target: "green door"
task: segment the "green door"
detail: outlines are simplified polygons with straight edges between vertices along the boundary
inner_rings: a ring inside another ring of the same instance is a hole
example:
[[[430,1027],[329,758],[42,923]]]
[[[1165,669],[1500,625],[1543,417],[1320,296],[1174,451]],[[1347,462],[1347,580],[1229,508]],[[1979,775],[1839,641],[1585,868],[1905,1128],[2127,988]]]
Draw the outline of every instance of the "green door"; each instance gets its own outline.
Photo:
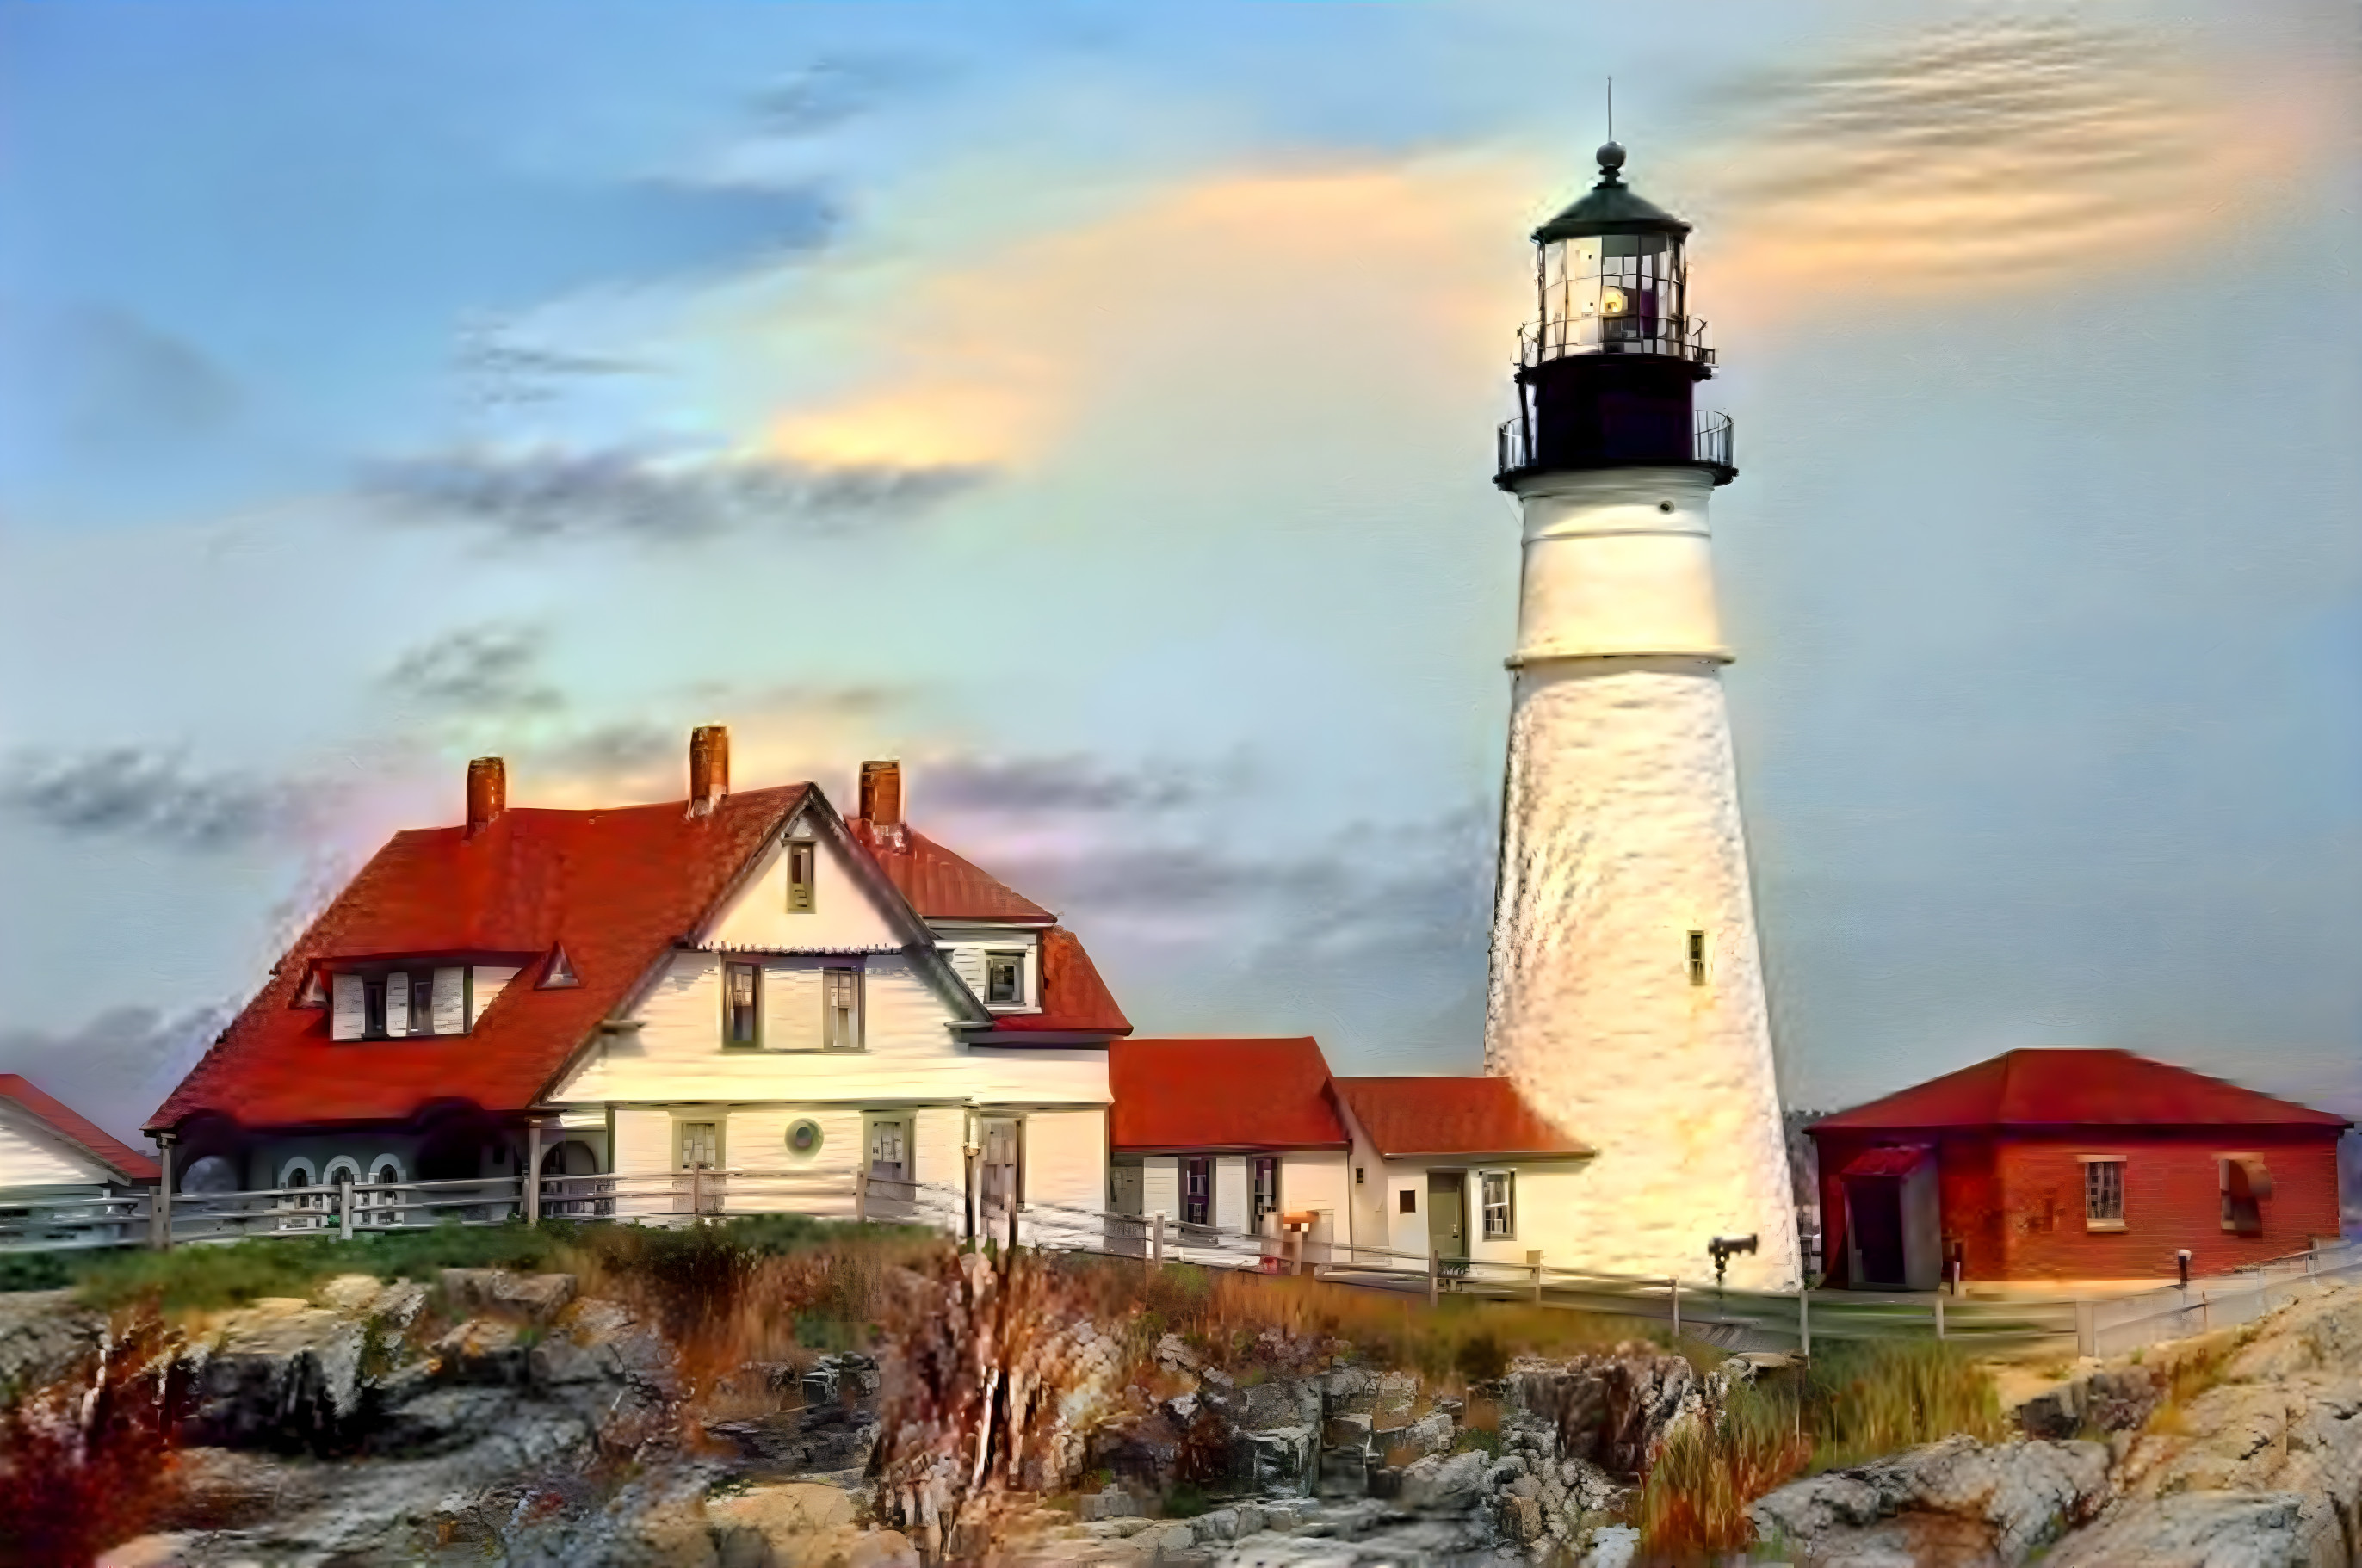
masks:
[[[1428,1178],[1429,1198],[1429,1222],[1430,1248],[1444,1259],[1464,1259],[1467,1255],[1464,1216],[1464,1172],[1430,1172]]]

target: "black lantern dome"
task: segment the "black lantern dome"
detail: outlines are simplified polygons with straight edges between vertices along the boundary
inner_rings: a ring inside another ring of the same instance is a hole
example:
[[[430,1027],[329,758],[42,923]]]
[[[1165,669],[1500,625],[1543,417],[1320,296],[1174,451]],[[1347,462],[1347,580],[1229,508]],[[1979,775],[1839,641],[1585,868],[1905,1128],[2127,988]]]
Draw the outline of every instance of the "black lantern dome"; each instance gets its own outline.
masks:
[[[1733,478],[1727,417],[1694,410],[1693,387],[1714,372],[1715,355],[1704,343],[1704,322],[1688,314],[1685,242],[1691,226],[1641,197],[1621,181],[1626,150],[1612,140],[1597,150],[1600,178],[1593,189],[1536,231],[1538,315],[1521,333],[1518,371],[1520,414],[1502,429],[1496,481],[1507,489],[1527,476],[1554,470],[1674,464],[1708,467],[1719,484]]]

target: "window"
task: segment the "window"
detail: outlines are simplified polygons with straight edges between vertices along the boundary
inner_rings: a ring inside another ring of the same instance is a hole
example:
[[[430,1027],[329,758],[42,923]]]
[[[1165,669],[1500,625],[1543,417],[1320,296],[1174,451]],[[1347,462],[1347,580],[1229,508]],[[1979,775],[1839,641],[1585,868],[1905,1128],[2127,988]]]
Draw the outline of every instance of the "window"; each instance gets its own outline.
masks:
[[[684,1170],[718,1168],[720,1154],[719,1124],[712,1121],[684,1121],[678,1124],[679,1168]]]
[[[2124,1160],[2120,1157],[2084,1157],[2087,1229],[2123,1229],[2125,1225],[2124,1191]]]
[[[1407,1215],[1418,1213],[1417,1189],[1406,1187],[1398,1191],[1398,1212]]]
[[[760,966],[755,964],[725,964],[724,1029],[724,1046],[748,1047],[760,1045]]]
[[[1694,987],[1704,987],[1706,982],[1706,933],[1700,929],[1688,932],[1687,945],[1687,965],[1689,983]]]
[[[315,1186],[315,1172],[310,1161],[299,1158],[290,1162],[282,1171],[279,1186],[286,1190],[278,1224],[280,1230],[308,1230],[320,1228],[325,1222],[323,1212],[327,1207],[328,1194]]]
[[[829,968],[822,971],[823,1046],[833,1050],[856,1050],[862,1047],[860,1014],[860,971],[850,968]]]
[[[365,978],[362,983],[363,1010],[362,1029],[365,1038],[382,1039],[387,1035],[387,981],[382,978]]]
[[[1279,1210],[1279,1160],[1274,1156],[1262,1156],[1253,1160],[1253,1177],[1251,1229],[1260,1231],[1262,1219]]]
[[[1353,1168],[1353,1176],[1354,1185],[1360,1186],[1364,1184],[1364,1167],[1357,1165]]]
[[[1025,1000],[1023,981],[1024,955],[1021,952],[991,952],[987,955],[987,1000],[988,1004],[1022,1004]]]
[[[909,1179],[908,1123],[900,1118],[874,1120],[868,1129],[869,1174],[872,1177],[901,1182]]]
[[[388,1192],[368,1192],[356,1196],[357,1223],[369,1226],[382,1226],[402,1223],[403,1217],[395,1206],[398,1194]],[[369,1184],[374,1187],[401,1184],[403,1179],[402,1164],[394,1155],[385,1154],[378,1157],[370,1166]]]
[[[1514,1235],[1513,1173],[1486,1172],[1481,1174],[1481,1188],[1483,1235],[1486,1240],[1508,1240]]]
[[[2270,1196],[2271,1181],[2261,1157],[2254,1154],[2217,1155],[2218,1180],[2221,1195],[2221,1229],[2236,1234],[2254,1236],[2263,1233],[2260,1202]]]
[[[1183,1220],[1185,1224],[1202,1226],[1210,1225],[1212,1163],[1209,1157],[1189,1157],[1183,1160]]]
[[[408,1006],[407,1032],[414,1035],[429,1035],[434,1033],[434,977],[430,974],[411,976],[407,979],[409,996]]]
[[[791,841],[787,847],[787,909],[789,912],[812,912],[815,907],[814,876],[816,845],[811,841]]]

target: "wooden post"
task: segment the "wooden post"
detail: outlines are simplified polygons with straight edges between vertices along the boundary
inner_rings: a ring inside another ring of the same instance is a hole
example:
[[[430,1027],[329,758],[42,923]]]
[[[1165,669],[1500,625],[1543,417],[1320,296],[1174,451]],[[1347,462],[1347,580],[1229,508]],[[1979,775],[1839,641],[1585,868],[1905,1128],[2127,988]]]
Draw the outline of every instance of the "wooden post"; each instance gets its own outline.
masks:
[[[528,1117],[526,1127],[526,1155],[524,1177],[524,1217],[528,1227],[537,1227],[540,1215],[539,1168],[541,1161],[541,1122],[539,1117]]]
[[[1428,1275],[1428,1290],[1429,1303],[1431,1308],[1439,1305],[1440,1289],[1440,1249],[1430,1247]]]
[[[854,1201],[855,1220],[857,1224],[866,1224],[867,1220],[867,1187],[868,1173],[866,1169],[857,1166],[855,1172],[854,1186]]]
[[[337,1200],[339,1210],[339,1240],[349,1242],[353,1237],[354,1228],[353,1201],[353,1184],[350,1176],[340,1176]]]
[[[2075,1302],[2077,1341],[2079,1356],[2092,1356],[2096,1354],[2096,1301],[2085,1299]]]
[[[1541,1253],[1538,1251],[1529,1251],[1526,1255],[1529,1265],[1532,1272],[1531,1299],[1538,1305],[1542,1301],[1542,1279]]]
[[[1944,1295],[1940,1291],[1936,1294],[1934,1303],[1935,1327],[1936,1338],[1940,1342],[1947,1338]]]
[[[692,1164],[690,1174],[690,1177],[691,1213],[694,1220],[701,1220],[703,1210],[702,1164]]]
[[[1164,1256],[1165,1214],[1162,1211],[1157,1211],[1153,1214],[1150,1241],[1150,1257],[1152,1267],[1162,1268]]]
[[[1811,1355],[1811,1337],[1809,1320],[1809,1290],[1799,1290],[1799,1306],[1801,1356],[1808,1362]]]
[[[151,1208],[151,1245],[158,1250],[170,1250],[171,1243],[171,1198],[173,1179],[173,1134],[167,1132],[156,1136],[159,1150],[160,1181]]]
[[[978,1239],[979,1223],[978,1160],[980,1152],[975,1144],[968,1144],[964,1151],[966,1175],[965,1220],[966,1239],[973,1242]]]
[[[1678,1276],[1669,1278],[1669,1298],[1671,1302],[1671,1331],[1673,1338],[1678,1340],[1681,1331],[1680,1298],[1680,1285]]]
[[[1007,1253],[1013,1254],[1019,1244],[1020,1232],[1018,1206],[1013,1195],[1010,1198],[1007,1211],[1008,1222]]]

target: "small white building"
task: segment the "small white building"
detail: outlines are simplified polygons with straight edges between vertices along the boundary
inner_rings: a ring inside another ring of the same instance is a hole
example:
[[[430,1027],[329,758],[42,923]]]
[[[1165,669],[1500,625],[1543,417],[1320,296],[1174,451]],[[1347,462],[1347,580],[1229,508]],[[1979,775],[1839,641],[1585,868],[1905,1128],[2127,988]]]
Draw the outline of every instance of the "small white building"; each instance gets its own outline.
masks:
[[[366,1182],[513,1176],[538,1145],[542,1174],[625,1178],[592,1212],[660,1212],[686,1207],[667,1180],[695,1170],[700,1206],[851,1213],[856,1169],[872,1176],[879,1207],[951,1219],[1012,1201],[1100,1208],[1106,1193],[1109,1043],[1131,1029],[1078,942],[1045,911],[908,825],[897,763],[865,765],[859,816],[848,822],[809,783],[731,793],[724,731],[693,734],[688,800],[591,812],[508,808],[499,759],[471,764],[466,825],[397,834],[297,943],[263,989],[149,1123],[179,1147],[177,1190],[255,1190]],[[779,1172],[768,1184],[702,1173]]]
[[[1507,1078],[1452,1077],[1367,1077],[1335,1078],[1334,1089],[1350,1138],[1356,1244],[1423,1257],[1577,1268],[1587,1263],[1586,1232],[1575,1222],[1592,1150],[1540,1117]]]
[[[85,1221],[99,1209],[48,1209],[53,1203],[124,1198],[153,1187],[160,1177],[156,1162],[119,1142],[18,1074],[0,1074],[0,1237],[7,1240],[94,1239]]]
[[[1302,1242],[1306,1262],[1327,1263],[1334,1244],[1351,1242],[1351,1207],[1345,1129],[1339,1117],[1325,1061],[1312,1037],[1124,1040],[1110,1048],[1111,1115],[1108,1209],[1120,1215],[1166,1218],[1173,1248],[1189,1257],[1193,1240],[1210,1243],[1228,1231],[1235,1259],[1239,1234],[1278,1237],[1284,1219]]]

